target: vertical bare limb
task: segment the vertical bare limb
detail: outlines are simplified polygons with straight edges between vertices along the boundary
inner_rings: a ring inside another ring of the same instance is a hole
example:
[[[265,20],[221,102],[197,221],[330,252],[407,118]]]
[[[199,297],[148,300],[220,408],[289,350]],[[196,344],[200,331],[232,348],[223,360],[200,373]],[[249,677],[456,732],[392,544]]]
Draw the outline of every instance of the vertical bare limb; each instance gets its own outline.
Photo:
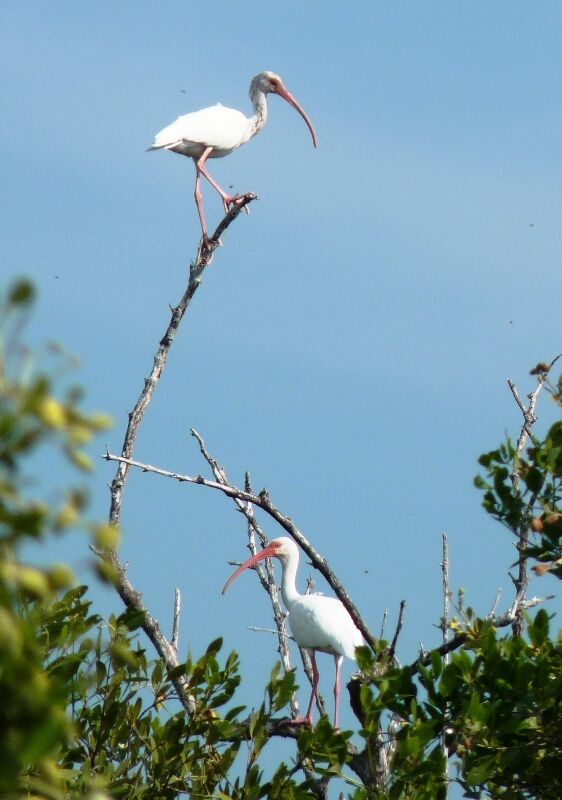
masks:
[[[285,615],[281,607],[280,601],[272,564],[270,559],[266,559],[263,565],[258,563],[255,568],[263,588],[267,592],[271,602],[278,640],[278,647],[284,671],[288,672],[293,668],[288,643],[289,637],[286,630]],[[268,539],[256,519],[251,501],[247,501],[232,495],[234,503],[247,519],[248,527],[249,548],[253,556],[257,552],[254,533],[258,536],[263,547],[268,543]],[[202,436],[192,428],[191,433],[197,441],[202,455],[209,465],[217,482],[224,486],[230,486],[226,471],[208,451]],[[313,678],[311,661],[307,652],[300,647],[299,650],[307,678],[312,686]],[[294,695],[291,699],[291,712],[294,718],[298,717],[299,707],[297,699]],[[245,474],[245,491],[248,496],[253,495],[249,474]],[[326,714],[325,704],[319,693],[317,699],[317,704],[320,714]]]
[[[281,608],[277,586],[275,580],[271,559],[265,559],[265,576],[259,572],[260,580],[267,592],[271,602],[274,620],[276,626],[278,639],[278,649],[285,674],[293,668],[292,666],[285,621],[286,617]],[[248,533],[249,545],[252,555],[256,555],[255,533],[257,533],[263,547],[267,544],[268,540],[255,518],[253,507],[251,503],[244,503],[244,511],[248,524]],[[297,718],[299,714],[299,704],[295,693],[293,693],[290,700],[291,713],[293,718]],[[252,488],[249,473],[245,473],[245,490],[252,494]],[[264,567],[257,563],[256,567]],[[312,673],[308,678],[312,679]]]
[[[175,590],[174,606],[173,621],[172,632],[171,647],[175,650],[176,654],[178,653],[179,631],[179,621],[181,605],[181,596],[180,591],[177,587]]]
[[[398,640],[400,634],[402,629],[404,613],[406,605],[406,600],[401,600],[399,609],[399,613],[397,622],[395,630],[388,652],[388,656],[390,661],[394,663],[395,661],[395,653]]]
[[[196,261],[190,265],[188,285],[177,306],[173,308],[170,321],[155,353],[151,370],[133,410],[129,415],[129,419],[122,447],[122,457],[131,458],[133,454],[138,428],[165,366],[170,349],[180,324],[201,282],[203,273],[212,260],[214,251],[219,246],[219,238],[238,215],[256,196],[248,193],[228,212],[217,228],[210,241],[210,248],[203,250],[200,244]],[[119,526],[123,492],[129,469],[126,463],[120,462],[110,488],[111,498],[109,520],[114,526]]]
[[[449,616],[450,596],[449,573],[448,537],[446,533],[442,533],[442,560],[441,564],[442,576],[443,614],[441,622],[442,638],[442,644],[445,649],[449,638]],[[445,799],[448,795],[449,779],[449,771],[448,748],[446,740],[447,736],[450,732],[449,719],[449,709],[447,705],[446,709],[442,733],[442,748],[444,759],[444,773]],[[444,658],[445,664],[450,664],[450,652],[445,652]]]
[[[203,273],[212,260],[214,251],[219,245],[219,238],[239,214],[257,196],[249,194],[243,197],[225,216],[214,233],[208,248],[199,247],[195,262],[190,265],[188,285],[178,305],[172,309],[171,318],[154,356],[152,368],[132,412],[130,414],[122,448],[122,455],[129,458],[133,453],[139,426],[164,369],[170,349],[180,324],[201,282]],[[143,629],[169,670],[179,665],[176,648],[164,635],[157,620],[151,615],[142,602],[141,595],[130,582],[115,550],[96,551],[97,555],[109,564],[113,571],[115,588],[127,608],[133,608],[143,614]],[[110,501],[109,522],[117,528],[120,523],[123,493],[130,466],[124,461],[120,461],[110,488]],[[194,702],[189,693],[186,678],[179,677],[173,681],[180,700],[187,711],[193,711]]]
[[[513,381],[508,379],[507,383],[518,406],[523,416],[523,422],[516,446],[516,455],[514,459],[511,477],[514,492],[520,495],[520,463],[528,438],[532,438],[532,427],[537,420],[535,413],[536,406],[539,395],[546,381],[551,368],[560,357],[560,353],[548,364],[539,363],[530,373],[537,376],[537,384],[534,390],[527,395],[528,403],[527,407],[522,400]],[[512,578],[517,598],[524,599],[529,581],[527,565],[527,558],[523,555],[529,541],[529,530],[527,524],[526,514],[516,533],[518,540],[516,545],[520,555],[517,576]],[[513,624],[513,635],[522,635],[524,628],[524,619],[521,605],[519,605],[517,615]],[[530,513],[535,501],[534,494],[527,505]]]
[[[271,561],[267,558],[265,565],[261,564],[256,565],[256,571],[263,587],[267,592],[271,602],[278,635],[279,650],[285,671],[290,671],[292,668],[287,641],[288,637],[285,624],[285,616],[282,610]],[[255,517],[252,503],[237,497],[232,497],[234,503],[238,510],[246,517],[248,529],[249,548],[253,556],[257,551],[255,540],[256,534],[263,546],[268,543],[267,537]],[[202,455],[209,465],[217,482],[225,487],[230,485],[226,471],[208,451],[202,437],[196,430],[192,429],[191,434],[197,441]],[[245,474],[245,490],[248,495],[253,495],[251,487],[249,473]]]
[[[143,617],[142,627],[169,671],[180,665],[176,649],[164,635],[157,620],[153,617],[143,603],[140,593],[133,587],[126,574],[125,566],[121,564],[116,553],[112,551],[111,564],[113,569],[115,585],[127,608],[132,608],[141,613]],[[188,680],[186,676],[179,676],[172,680],[179,699],[187,712],[191,713],[195,710],[196,702],[189,692]],[[106,551],[101,551],[91,547],[98,557],[104,560],[109,560]]]
[[[388,618],[388,610],[389,609],[385,608],[383,613],[383,617],[381,622],[381,626],[379,638],[382,640],[384,636],[386,625]]]
[[[441,622],[442,638],[443,645],[446,645],[448,638],[448,633],[450,597],[449,576],[448,540],[446,533],[442,533],[442,560],[441,564],[442,576],[443,614]],[[445,658],[448,664],[448,653]]]

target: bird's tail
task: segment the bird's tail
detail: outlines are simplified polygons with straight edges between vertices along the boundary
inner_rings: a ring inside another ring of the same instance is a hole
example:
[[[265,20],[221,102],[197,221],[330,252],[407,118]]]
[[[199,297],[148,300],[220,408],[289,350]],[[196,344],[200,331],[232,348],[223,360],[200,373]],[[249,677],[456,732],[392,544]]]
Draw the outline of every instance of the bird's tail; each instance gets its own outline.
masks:
[[[151,146],[147,148],[145,152],[156,150],[165,149],[172,149],[184,141],[180,139],[172,142],[168,142],[161,144],[156,143],[158,142],[154,142]]]

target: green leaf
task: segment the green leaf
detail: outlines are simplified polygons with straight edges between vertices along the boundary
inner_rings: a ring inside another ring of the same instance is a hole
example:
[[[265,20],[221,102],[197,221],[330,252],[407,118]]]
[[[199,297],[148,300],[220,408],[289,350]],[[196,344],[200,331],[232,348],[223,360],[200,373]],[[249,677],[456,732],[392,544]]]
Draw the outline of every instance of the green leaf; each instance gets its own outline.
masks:
[[[479,758],[467,773],[466,778],[467,782],[472,785],[478,785],[484,783],[492,774],[494,770],[496,761],[496,755],[489,755]]]

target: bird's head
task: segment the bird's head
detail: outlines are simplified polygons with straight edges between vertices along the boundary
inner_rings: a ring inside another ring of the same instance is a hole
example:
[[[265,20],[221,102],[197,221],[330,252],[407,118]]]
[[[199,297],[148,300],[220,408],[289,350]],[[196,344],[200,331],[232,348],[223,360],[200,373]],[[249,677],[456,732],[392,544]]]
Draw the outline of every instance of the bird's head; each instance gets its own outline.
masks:
[[[298,557],[298,549],[293,540],[287,537],[281,537],[271,541],[265,548],[254,555],[238,567],[228,580],[222,591],[223,595],[235,579],[245,570],[253,566],[260,561],[269,558],[276,557],[283,563],[291,558]]]
[[[310,131],[313,141],[314,146],[317,147],[317,139],[315,131],[311,122],[308,116],[297,101],[289,92],[286,88],[280,76],[270,71],[264,71],[255,76],[251,81],[249,93],[253,104],[258,94],[265,94],[274,93],[286,100],[302,117],[306,123]]]
[[[276,74],[270,71],[264,71],[255,76],[251,81],[250,90],[250,96],[257,91],[265,93],[278,93],[279,86],[284,89],[284,85],[282,79]]]

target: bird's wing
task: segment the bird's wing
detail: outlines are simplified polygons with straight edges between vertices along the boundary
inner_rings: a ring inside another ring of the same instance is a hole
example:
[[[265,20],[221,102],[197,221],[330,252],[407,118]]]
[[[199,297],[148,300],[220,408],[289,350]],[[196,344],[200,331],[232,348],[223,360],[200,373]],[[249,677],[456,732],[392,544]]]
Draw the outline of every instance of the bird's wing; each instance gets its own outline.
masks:
[[[235,149],[242,143],[250,122],[241,112],[221,105],[217,105],[181,116],[174,122],[156,134],[152,149],[171,148],[182,142],[228,151]]]
[[[289,624],[294,637],[298,644],[304,647],[315,649],[338,655],[343,655],[355,659],[354,648],[363,644],[363,638],[351,619],[348,612],[339,600],[315,594],[302,596],[292,605],[289,617]]]

